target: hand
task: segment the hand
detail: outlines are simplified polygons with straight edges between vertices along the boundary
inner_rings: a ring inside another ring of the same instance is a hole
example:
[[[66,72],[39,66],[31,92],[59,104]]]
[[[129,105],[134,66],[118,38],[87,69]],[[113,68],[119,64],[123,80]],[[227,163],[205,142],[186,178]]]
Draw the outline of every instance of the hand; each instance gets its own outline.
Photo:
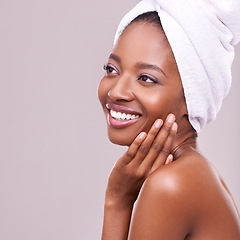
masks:
[[[138,135],[129,147],[126,153],[117,161],[110,174],[107,186],[105,204],[116,204],[120,207],[132,207],[138,195],[142,185],[149,174],[162,165],[171,163],[174,157],[170,154],[172,146],[177,130],[177,125],[175,122],[175,117],[173,114],[169,114],[165,122],[159,119],[156,120],[148,133],[143,132]]]

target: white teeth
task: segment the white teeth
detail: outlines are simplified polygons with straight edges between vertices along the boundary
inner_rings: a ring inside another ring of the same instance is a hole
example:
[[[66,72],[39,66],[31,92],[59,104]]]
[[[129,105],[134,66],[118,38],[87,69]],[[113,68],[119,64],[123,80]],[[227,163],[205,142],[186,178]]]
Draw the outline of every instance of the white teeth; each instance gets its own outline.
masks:
[[[131,117],[131,115],[129,114],[128,115],[127,113],[126,118],[128,121]]]
[[[133,115],[124,113],[118,112],[111,110],[110,109],[110,113],[113,118],[120,120],[131,120],[139,117],[139,115]]]
[[[116,114],[116,118],[119,119],[121,119],[121,114],[122,116],[121,112],[117,112]]]
[[[125,113],[121,114],[121,117],[119,117],[123,120],[126,119],[126,114]]]

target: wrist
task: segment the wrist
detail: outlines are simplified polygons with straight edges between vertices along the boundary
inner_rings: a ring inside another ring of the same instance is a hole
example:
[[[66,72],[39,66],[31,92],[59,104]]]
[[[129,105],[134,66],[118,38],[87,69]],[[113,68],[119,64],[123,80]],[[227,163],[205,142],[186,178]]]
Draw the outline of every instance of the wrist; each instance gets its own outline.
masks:
[[[105,200],[104,213],[104,219],[102,235],[102,240],[109,240],[109,239],[113,240],[122,239],[126,239],[128,238],[128,234],[129,228],[132,212],[132,206],[127,206],[122,204],[118,201],[119,200],[106,198]]]
[[[126,198],[116,197],[110,196],[106,194],[105,201],[105,209],[113,209],[118,210],[116,209],[123,210],[132,210],[134,203],[134,201],[127,200]]]

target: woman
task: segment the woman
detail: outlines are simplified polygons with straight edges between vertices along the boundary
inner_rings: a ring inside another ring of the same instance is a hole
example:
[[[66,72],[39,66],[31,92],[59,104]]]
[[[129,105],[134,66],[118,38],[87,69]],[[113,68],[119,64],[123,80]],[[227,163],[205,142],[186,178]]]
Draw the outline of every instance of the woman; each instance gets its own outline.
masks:
[[[178,48],[178,44],[172,42],[181,41],[180,37],[173,40],[174,35],[162,26],[172,21],[160,11],[181,7],[178,0],[175,7],[170,1],[161,5],[161,1],[154,1],[146,0],[137,5],[121,22],[118,30],[114,48],[104,68],[106,73],[99,86],[99,98],[108,122],[108,135],[110,140],[116,144],[129,146],[128,150],[116,163],[110,175],[106,192],[102,240],[135,239],[172,239],[209,240],[215,239],[222,240],[228,239],[235,240],[240,239],[240,232],[239,213],[232,197],[222,179],[211,165],[198,151],[196,142],[197,134],[206,123],[213,119],[219,107],[219,99],[223,98],[222,89],[214,88],[214,97],[206,90],[204,94],[208,104],[203,103],[199,104],[195,99],[204,98],[198,88],[211,89],[214,82],[197,84],[198,78],[202,81],[204,77],[199,67],[197,75],[188,82],[189,74],[199,63],[195,61],[192,68],[190,60],[186,68],[179,57],[184,51]],[[195,52],[188,51],[192,58],[199,48],[195,47]],[[202,66],[211,64],[206,58]],[[211,76],[208,72],[207,77],[212,80]],[[190,37],[190,44],[195,44]]]

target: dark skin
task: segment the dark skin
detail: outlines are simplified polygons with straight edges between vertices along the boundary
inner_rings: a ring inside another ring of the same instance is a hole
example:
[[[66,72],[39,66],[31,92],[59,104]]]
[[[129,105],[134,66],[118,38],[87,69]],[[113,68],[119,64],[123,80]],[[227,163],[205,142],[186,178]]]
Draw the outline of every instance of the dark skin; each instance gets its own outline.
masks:
[[[106,192],[102,240],[109,240],[153,240],[157,239],[180,240],[186,239],[195,240],[210,240],[214,239],[223,240],[229,239],[234,240],[240,240],[240,233],[239,214],[229,191],[217,172],[202,155],[198,152],[196,142],[196,134],[188,120],[187,113],[180,76],[170,47],[163,31],[158,27],[149,23],[137,22],[127,27],[120,37],[107,63],[106,73],[99,86],[99,98],[108,121],[108,132],[109,138],[113,143],[129,146],[127,151],[116,163],[110,175]],[[121,125],[124,120],[117,120],[110,116],[110,109],[117,105],[126,107],[135,111],[136,118],[128,125]]]

